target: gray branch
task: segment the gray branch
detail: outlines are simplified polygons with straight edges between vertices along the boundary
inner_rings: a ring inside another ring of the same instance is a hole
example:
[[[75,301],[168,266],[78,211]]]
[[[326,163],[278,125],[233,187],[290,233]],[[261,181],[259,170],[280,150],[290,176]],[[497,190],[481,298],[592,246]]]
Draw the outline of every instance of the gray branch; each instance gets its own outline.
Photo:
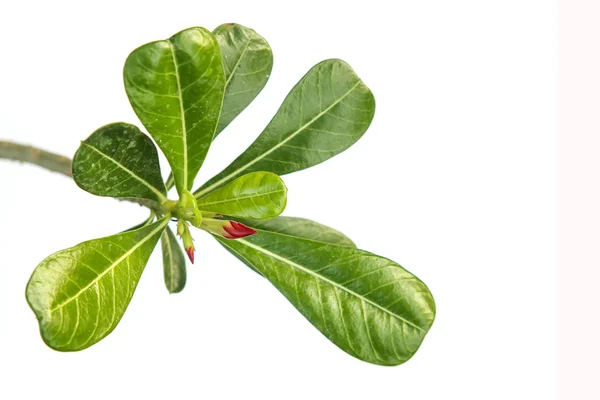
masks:
[[[5,159],[20,162],[34,164],[51,171],[60,173],[64,175],[72,178],[72,169],[71,171],[72,160],[67,157],[39,149],[35,147],[26,145],[18,144],[13,142],[0,140],[0,159]],[[139,199],[129,198],[127,199],[117,199],[121,200],[133,202],[152,209],[157,208],[151,201],[144,199]]]
[[[72,177],[71,168],[72,159],[53,153],[49,152],[30,146],[0,140],[0,159],[6,159],[21,162],[29,163],[37,165],[54,172],[57,172],[67,176]]]

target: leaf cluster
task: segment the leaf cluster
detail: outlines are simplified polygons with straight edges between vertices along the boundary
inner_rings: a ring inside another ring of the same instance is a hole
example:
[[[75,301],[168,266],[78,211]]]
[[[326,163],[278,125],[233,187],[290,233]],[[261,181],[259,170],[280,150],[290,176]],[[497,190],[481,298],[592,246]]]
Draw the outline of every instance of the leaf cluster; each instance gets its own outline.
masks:
[[[308,219],[280,216],[287,203],[287,189],[280,176],[314,166],[346,150],[365,133],[374,115],[375,101],[371,91],[345,62],[333,58],[317,64],[294,86],[275,115],[251,146],[222,171],[196,189],[193,184],[214,139],[243,111],[265,86],[274,62],[268,42],[253,30],[237,24],[223,24],[212,32],[200,27],[189,28],[165,40],[148,43],[134,50],[125,61],[123,76],[127,97],[149,136],[134,125],[122,122],[104,125],[84,140],[73,158],[72,173],[77,186],[94,195],[139,200],[151,210],[150,218],[125,232],[84,242],[49,256],[37,266],[27,286],[27,299],[39,322],[42,338],[51,348],[62,351],[82,350],[100,341],[115,328],[125,312],[152,251],[161,240],[165,285],[170,293],[180,292],[186,284],[186,259],[170,222],[177,221],[176,231],[190,260],[194,262],[192,228],[208,231],[227,250],[274,285],[317,329],[344,351],[366,362],[383,365],[397,365],[406,361],[416,352],[435,319],[435,301],[425,284],[395,262],[359,249],[342,233]],[[172,172],[164,183],[156,144],[167,160]],[[176,187],[177,200],[169,199],[167,190]]]

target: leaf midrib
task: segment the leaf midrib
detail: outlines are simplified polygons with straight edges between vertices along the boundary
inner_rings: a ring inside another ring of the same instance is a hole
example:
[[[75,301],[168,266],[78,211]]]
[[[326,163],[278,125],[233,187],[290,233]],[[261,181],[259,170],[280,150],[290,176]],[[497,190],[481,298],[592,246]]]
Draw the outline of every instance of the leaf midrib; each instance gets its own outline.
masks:
[[[327,283],[346,292],[347,293],[356,297],[367,303],[396,318],[422,332],[426,331],[417,325],[394,313],[390,310],[381,306],[367,298],[321,275],[305,267],[275,253],[269,251],[259,246],[257,246],[243,239],[236,239],[236,241],[244,244],[260,252],[283,262],[293,267]]]
[[[226,81],[224,91],[226,91],[228,87],[230,82],[235,74],[235,72],[239,66],[241,62],[241,61],[249,47],[249,45],[253,39],[249,38],[240,56],[236,62],[234,66],[230,72],[230,74]]]
[[[151,238],[168,224],[170,218],[165,218],[163,223],[161,223],[152,231],[145,237],[133,246],[130,250],[125,253],[114,262],[105,270],[92,280],[89,284],[82,288],[73,296],[49,310],[49,313],[52,313],[62,308],[71,302],[77,299],[82,293],[86,291],[99,281],[103,277],[110,272],[125,259],[128,257]]]
[[[361,84],[360,80],[342,96],[321,112],[305,124],[303,125],[285,139],[274,146],[270,149],[254,159],[247,163],[230,174],[195,194],[195,197],[198,198],[209,192],[214,188],[219,186],[250,166],[264,158],[295,137],[301,132],[331,110],[331,109],[337,105],[351,93],[357,87]]]
[[[259,197],[266,196],[277,193],[285,192],[287,190],[285,189],[277,189],[279,190],[275,190],[261,193],[257,194],[247,195],[233,198],[216,201],[201,203],[199,201],[197,205],[199,209],[202,206],[212,205],[216,204],[220,204],[230,202],[236,202],[240,200],[242,200]]]
[[[103,157],[117,165],[120,168],[129,174],[134,178],[149,188],[152,192],[156,194],[158,198],[162,201],[166,201],[167,199],[160,191],[144,179],[139,176],[135,173],[113,158],[91,145],[85,142],[82,142],[82,145],[88,147],[93,150],[99,154]]]
[[[177,60],[175,55],[174,44],[170,41],[168,41],[171,54],[175,71],[176,81],[178,90],[178,94],[181,117],[182,132],[183,150],[183,186],[182,190],[188,190],[188,160],[187,137],[186,117],[183,102],[183,94],[181,88],[180,76],[178,68]]]

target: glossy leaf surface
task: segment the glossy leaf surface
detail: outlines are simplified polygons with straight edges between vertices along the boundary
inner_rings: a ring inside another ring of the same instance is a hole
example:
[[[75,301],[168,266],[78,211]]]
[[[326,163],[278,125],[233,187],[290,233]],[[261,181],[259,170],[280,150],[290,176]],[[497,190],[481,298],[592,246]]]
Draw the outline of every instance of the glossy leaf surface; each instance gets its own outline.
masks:
[[[271,49],[267,41],[253,30],[238,24],[231,24],[227,23],[216,28],[213,33],[219,44],[222,55],[226,81],[225,88],[225,93],[218,126],[214,138],[227,127],[231,121],[249,105],[265,86],[271,73],[273,62],[273,57]],[[174,179],[171,172],[166,182],[167,190],[174,186]]]
[[[299,237],[332,244],[350,247],[356,247],[353,241],[342,233],[330,227],[305,218],[282,216],[271,219],[262,221],[257,221],[242,219],[241,222],[253,228],[257,229]]]
[[[27,299],[39,322],[42,336],[45,342],[54,349],[62,351],[74,351],[84,349],[96,343],[110,333],[116,326],[125,312],[149,257],[169,219],[165,218],[150,225],[138,229],[99,239],[91,240],[49,256],[38,265],[27,286]]]
[[[191,190],[193,181],[205,158],[217,127],[222,104],[225,82],[225,78],[220,50],[217,42],[212,33],[203,28],[190,28],[175,35],[169,39],[146,44],[133,51],[126,60],[124,71],[125,86],[131,105],[144,125],[166,155],[173,172],[177,189],[181,195],[183,189]]]
[[[181,248],[175,235],[168,226],[163,232],[161,238],[161,245],[163,261],[163,265],[164,281],[169,293],[178,293],[184,289],[186,282],[186,263],[182,248]]]
[[[275,218],[267,220],[262,220],[238,219],[238,221],[243,223],[252,228],[270,232],[279,233],[300,238],[304,238],[336,245],[351,247],[356,247],[353,241],[340,232],[330,227],[308,219],[295,217],[280,216]],[[229,247],[224,245],[223,247],[250,268],[260,274],[253,265],[239,255]]]
[[[166,199],[166,190],[162,180],[157,150],[151,139],[140,131],[136,126],[125,123],[114,123],[102,127],[95,131],[92,135],[82,142],[74,157],[73,164],[73,177],[77,185],[84,190],[96,195],[123,198],[140,198],[153,200],[159,203]]]
[[[224,101],[218,126],[215,136],[219,134],[231,121],[249,105],[260,92],[268,81],[273,65],[273,57],[271,49],[267,41],[253,30],[239,24],[228,24],[219,25],[213,32],[219,44],[223,58],[226,80]]]
[[[285,208],[287,200],[287,189],[280,177],[272,173],[259,171],[247,174],[240,177],[197,200],[198,209],[202,211],[213,212],[230,216],[255,219],[266,219],[273,218],[282,213]]]
[[[264,276],[321,332],[340,348],[361,360],[380,365],[397,365],[406,361],[415,354],[433,322],[435,314],[435,304],[432,296],[425,284],[393,261],[361,250],[260,230],[257,235],[242,239],[232,240],[216,238],[223,244],[249,263]]]
[[[254,171],[269,171],[281,175],[301,170],[320,163],[344,151],[358,140],[369,126],[374,114],[375,106],[374,97],[369,89],[345,62],[333,59],[321,62],[311,69],[290,92],[277,113],[255,142],[241,155],[220,173],[196,191],[197,196],[203,195],[244,174]]]

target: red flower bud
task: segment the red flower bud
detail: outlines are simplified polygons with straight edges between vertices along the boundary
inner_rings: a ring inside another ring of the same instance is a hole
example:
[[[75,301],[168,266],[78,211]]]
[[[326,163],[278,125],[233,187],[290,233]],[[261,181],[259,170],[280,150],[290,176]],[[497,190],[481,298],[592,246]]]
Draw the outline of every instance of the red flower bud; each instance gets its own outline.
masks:
[[[229,221],[222,226],[226,233],[223,235],[225,238],[234,239],[240,238],[255,234],[257,233],[255,230],[241,223],[234,221]]]
[[[201,228],[213,234],[229,239],[237,239],[258,233],[257,231],[241,223],[234,221],[217,219],[206,217],[204,217],[202,221]]]
[[[186,249],[185,250],[192,264],[194,263],[194,247],[192,246]]]

